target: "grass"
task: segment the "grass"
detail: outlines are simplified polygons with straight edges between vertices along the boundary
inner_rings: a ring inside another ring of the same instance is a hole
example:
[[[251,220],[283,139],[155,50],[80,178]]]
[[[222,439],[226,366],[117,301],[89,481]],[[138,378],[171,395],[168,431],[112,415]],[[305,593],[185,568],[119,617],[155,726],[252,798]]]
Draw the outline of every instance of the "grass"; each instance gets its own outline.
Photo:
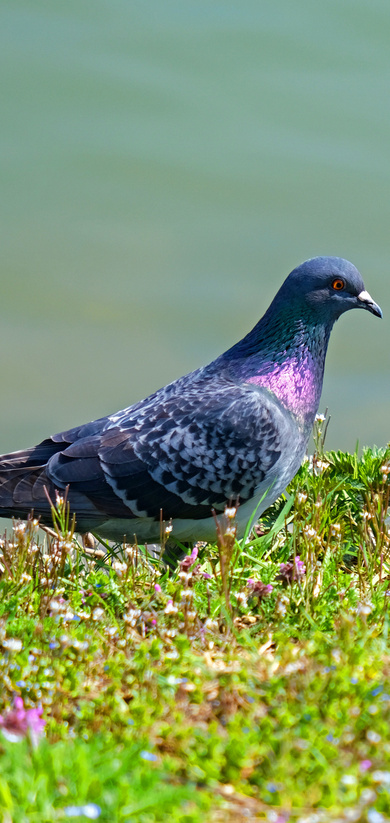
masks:
[[[236,541],[234,510],[227,509],[214,546],[199,545],[171,575],[139,546],[100,547],[91,555],[76,539],[62,498],[53,506],[54,534],[42,535],[36,522],[17,523],[0,546],[0,728],[0,822],[12,823],[94,819],[134,823],[267,820],[271,823],[287,821],[364,821],[382,823],[390,818],[390,649],[389,645],[390,543],[388,528],[390,449],[365,449],[362,455],[324,451],[322,420],[315,434],[315,456],[303,465],[288,491],[241,542]],[[26,726],[19,726],[15,714],[18,696],[23,701]],[[43,708],[44,734],[33,712],[39,706]]]

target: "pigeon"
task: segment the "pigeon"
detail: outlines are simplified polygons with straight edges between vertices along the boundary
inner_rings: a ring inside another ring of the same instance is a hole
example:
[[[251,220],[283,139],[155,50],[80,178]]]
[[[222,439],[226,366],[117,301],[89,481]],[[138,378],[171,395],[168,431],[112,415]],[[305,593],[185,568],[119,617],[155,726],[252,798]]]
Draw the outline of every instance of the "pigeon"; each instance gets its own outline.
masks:
[[[300,264],[289,274],[262,318],[245,337],[212,362],[180,378],[128,408],[45,439],[37,446],[0,457],[0,516],[26,519],[32,510],[42,525],[52,525],[50,501],[66,493],[71,513],[75,515],[78,533],[90,532],[113,541],[160,543],[162,521],[170,524],[172,538],[185,543],[200,541],[216,542],[215,516],[223,513],[226,506],[237,506],[237,535],[242,535],[255,508],[259,517],[284,491],[302,463],[320,400],[327,347],[333,324],[344,312],[354,308],[365,309],[380,318],[383,312],[370,296],[357,269],[347,260],[336,257],[317,257]]]

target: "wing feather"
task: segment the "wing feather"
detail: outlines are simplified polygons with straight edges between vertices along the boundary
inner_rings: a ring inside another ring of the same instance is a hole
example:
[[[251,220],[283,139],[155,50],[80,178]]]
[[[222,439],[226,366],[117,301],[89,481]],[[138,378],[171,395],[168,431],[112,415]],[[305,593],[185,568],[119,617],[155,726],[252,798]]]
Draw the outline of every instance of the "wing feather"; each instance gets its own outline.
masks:
[[[186,393],[163,393],[159,403],[147,401],[100,422],[100,428],[93,424],[69,431],[66,438],[75,437],[73,442],[50,458],[46,472],[52,483],[71,487],[87,496],[99,508],[104,509],[104,499],[108,486],[122,516],[159,518],[162,508],[165,519],[190,517],[195,519],[208,517],[212,508],[220,512],[229,500],[238,498],[243,502],[253,497],[256,488],[279,459],[286,438],[291,437],[295,423],[286,411],[277,405],[266,393],[248,386],[225,383],[218,387],[213,384],[203,386],[201,394],[192,388]],[[55,442],[59,443],[62,435],[55,435]]]

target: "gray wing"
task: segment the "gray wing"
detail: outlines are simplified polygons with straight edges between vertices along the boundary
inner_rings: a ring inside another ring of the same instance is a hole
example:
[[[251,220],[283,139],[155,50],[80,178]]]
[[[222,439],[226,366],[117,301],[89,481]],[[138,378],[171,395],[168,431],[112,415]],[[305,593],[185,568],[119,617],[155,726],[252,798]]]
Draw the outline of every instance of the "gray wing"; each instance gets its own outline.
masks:
[[[229,500],[244,502],[252,498],[256,488],[272,471],[287,443],[296,439],[296,427],[293,418],[267,391],[227,382],[217,386],[213,380],[210,384],[195,384],[191,388],[178,385],[178,391],[163,390],[150,398],[113,416],[53,437],[58,450],[48,461],[45,474],[56,488],[66,488],[88,499],[96,511],[111,517],[147,517],[159,520],[161,508],[164,518],[209,518],[212,507],[221,512]]]

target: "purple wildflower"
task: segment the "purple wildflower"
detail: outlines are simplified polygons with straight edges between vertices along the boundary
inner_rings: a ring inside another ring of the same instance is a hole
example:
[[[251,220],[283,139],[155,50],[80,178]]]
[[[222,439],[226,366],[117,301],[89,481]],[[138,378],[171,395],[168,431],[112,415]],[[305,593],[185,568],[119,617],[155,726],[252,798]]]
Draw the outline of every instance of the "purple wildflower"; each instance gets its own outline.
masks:
[[[269,596],[273,590],[273,586],[270,584],[266,584],[259,580],[255,580],[250,577],[247,581],[247,585],[250,590],[251,595],[255,597],[259,600],[261,600]]]
[[[181,562],[179,563],[180,571],[187,572],[195,562],[197,558],[198,554],[198,549],[195,545],[190,555],[185,556]]]
[[[371,768],[372,765],[372,761],[368,759],[365,759],[361,761],[359,765],[360,771],[364,772]]]
[[[154,586],[154,589],[156,593],[161,593],[162,590],[160,585],[156,583]]]
[[[297,554],[293,562],[281,563],[280,566],[279,574],[277,575],[277,579],[282,581],[284,585],[291,584],[295,581],[300,581],[306,572],[306,567],[304,563],[300,560],[300,556]]]
[[[14,708],[9,710],[0,716],[0,724],[1,730],[5,738],[11,742],[18,742],[29,734],[32,743],[35,749],[43,732],[46,721],[42,717],[42,708],[25,709],[23,699],[19,696],[14,697]]]

